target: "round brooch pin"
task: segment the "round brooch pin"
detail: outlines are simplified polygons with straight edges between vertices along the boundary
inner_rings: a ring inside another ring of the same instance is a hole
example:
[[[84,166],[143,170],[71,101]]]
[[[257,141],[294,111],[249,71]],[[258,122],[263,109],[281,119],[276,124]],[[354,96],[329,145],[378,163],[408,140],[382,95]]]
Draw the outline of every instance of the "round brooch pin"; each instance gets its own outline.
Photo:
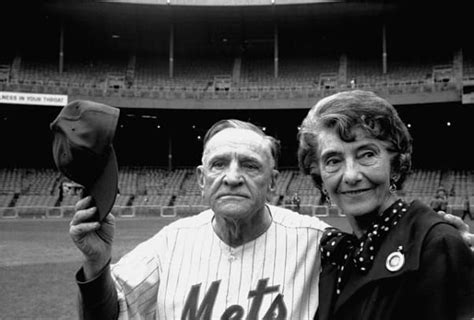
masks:
[[[387,258],[386,263],[386,267],[390,272],[394,272],[398,271],[403,267],[405,260],[404,254],[399,251],[395,252],[392,252]]]

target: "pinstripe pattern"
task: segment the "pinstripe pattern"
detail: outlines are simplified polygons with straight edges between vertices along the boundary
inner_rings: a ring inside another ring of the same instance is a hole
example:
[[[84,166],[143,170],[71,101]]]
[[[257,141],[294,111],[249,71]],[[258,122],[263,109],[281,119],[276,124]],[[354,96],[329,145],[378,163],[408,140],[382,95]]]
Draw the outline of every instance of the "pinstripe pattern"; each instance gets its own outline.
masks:
[[[120,309],[120,319],[181,319],[185,309],[186,319],[192,319],[190,315],[204,319],[220,319],[225,312],[235,315],[239,314],[244,318],[254,309],[258,318],[262,318],[274,303],[273,311],[286,309],[288,319],[312,319],[317,308],[318,300],[318,283],[320,267],[319,256],[319,242],[323,231],[328,225],[316,218],[307,217],[279,207],[269,206],[274,221],[268,230],[258,238],[237,248],[231,248],[221,241],[214,233],[211,223],[213,212],[208,210],[196,216],[179,220],[164,228],[152,238],[141,244],[125,256],[111,269],[118,290]]]

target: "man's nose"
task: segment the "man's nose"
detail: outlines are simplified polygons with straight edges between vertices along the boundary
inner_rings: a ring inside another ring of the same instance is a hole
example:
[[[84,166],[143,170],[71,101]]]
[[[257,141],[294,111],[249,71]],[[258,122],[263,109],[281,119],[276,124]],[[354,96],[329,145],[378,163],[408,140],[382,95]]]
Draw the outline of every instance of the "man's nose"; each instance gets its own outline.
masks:
[[[234,185],[242,183],[243,181],[242,173],[241,172],[240,167],[237,163],[233,162],[228,166],[228,167],[225,173],[224,180],[225,183],[229,185]]]

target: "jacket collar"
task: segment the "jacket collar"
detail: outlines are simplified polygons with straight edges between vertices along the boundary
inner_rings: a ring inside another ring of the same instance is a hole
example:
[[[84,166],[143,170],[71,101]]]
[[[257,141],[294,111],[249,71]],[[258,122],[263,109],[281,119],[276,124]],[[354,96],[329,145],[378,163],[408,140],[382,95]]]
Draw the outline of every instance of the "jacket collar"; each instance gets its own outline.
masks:
[[[387,278],[398,277],[408,272],[419,270],[420,259],[423,241],[429,230],[435,225],[439,223],[443,223],[443,220],[424,204],[415,199],[410,205],[406,213],[400,220],[397,226],[392,229],[380,247],[371,269],[365,274],[361,274],[356,271],[353,272],[337,300],[335,306],[334,313],[362,288],[372,282]],[[322,272],[320,282],[328,278],[332,283],[327,284],[331,289],[330,295],[322,298],[332,300],[336,297],[333,291],[335,290],[334,280],[336,279],[337,269],[335,266],[329,265]],[[400,251],[404,259],[404,263],[400,265],[398,270],[390,271],[387,267],[387,261],[390,255]],[[331,305],[335,301],[331,301]]]

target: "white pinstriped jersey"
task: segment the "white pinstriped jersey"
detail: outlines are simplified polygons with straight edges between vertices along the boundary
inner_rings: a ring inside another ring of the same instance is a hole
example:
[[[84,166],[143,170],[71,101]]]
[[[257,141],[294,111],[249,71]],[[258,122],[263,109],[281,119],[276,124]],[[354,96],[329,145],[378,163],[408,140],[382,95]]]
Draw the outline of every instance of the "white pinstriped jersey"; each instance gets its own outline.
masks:
[[[120,319],[212,319],[312,319],[318,306],[318,284],[320,268],[319,243],[323,231],[328,225],[319,219],[301,215],[279,207],[269,206],[273,219],[270,228],[258,238],[237,248],[231,248],[219,239],[213,230],[211,223],[213,212],[208,210],[192,217],[179,220],[167,226],[152,238],[141,244],[112,266],[112,275],[115,281],[118,293],[120,309]]]

